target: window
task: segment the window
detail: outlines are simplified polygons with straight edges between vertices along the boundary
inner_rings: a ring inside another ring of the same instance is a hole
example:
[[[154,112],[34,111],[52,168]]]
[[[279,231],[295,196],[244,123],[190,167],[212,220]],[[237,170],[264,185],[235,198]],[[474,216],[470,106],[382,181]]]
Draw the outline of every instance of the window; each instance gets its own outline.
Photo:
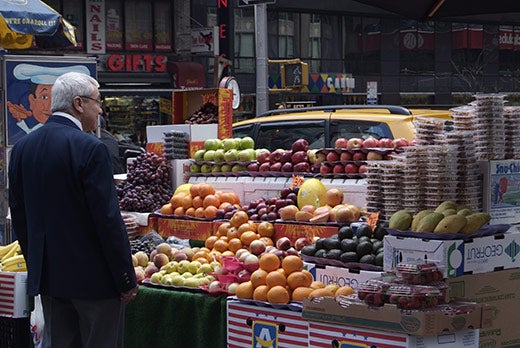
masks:
[[[234,43],[235,55],[234,68],[235,72],[246,73],[255,73],[255,38],[254,34],[255,30],[255,25],[253,11],[245,8],[243,9],[236,9],[235,11],[234,26],[235,34]]]
[[[369,137],[380,138],[388,138],[392,139],[394,138],[390,129],[387,124],[380,122],[376,122],[352,120],[346,121],[332,121],[330,127],[331,136],[329,141],[332,145],[339,138],[361,138],[365,139]]]
[[[347,16],[343,18],[344,28],[344,50],[343,54],[345,59],[346,70],[356,75],[380,74],[381,33],[380,24],[380,19],[376,18],[367,18]]]
[[[435,69],[434,64],[434,22],[420,22],[413,20],[403,20],[401,23],[399,38],[401,74],[416,74],[433,73]]]

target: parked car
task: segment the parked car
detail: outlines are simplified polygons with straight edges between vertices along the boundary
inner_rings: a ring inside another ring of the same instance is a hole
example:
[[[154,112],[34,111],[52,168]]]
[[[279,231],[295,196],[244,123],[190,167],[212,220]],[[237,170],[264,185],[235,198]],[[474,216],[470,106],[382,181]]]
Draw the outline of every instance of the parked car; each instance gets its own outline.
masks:
[[[408,109],[401,106],[385,105],[335,105],[328,106],[288,109],[279,109],[268,111],[252,119],[244,120],[233,124],[233,137],[240,137],[249,136],[255,139],[255,148],[265,148],[272,151],[276,149],[288,149],[296,139],[305,138],[313,149],[334,147],[335,140],[339,138],[351,138],[355,137],[365,139],[369,137],[394,139],[405,138],[410,141],[415,138],[415,127],[414,122],[417,117],[432,117],[450,120],[449,110]]]

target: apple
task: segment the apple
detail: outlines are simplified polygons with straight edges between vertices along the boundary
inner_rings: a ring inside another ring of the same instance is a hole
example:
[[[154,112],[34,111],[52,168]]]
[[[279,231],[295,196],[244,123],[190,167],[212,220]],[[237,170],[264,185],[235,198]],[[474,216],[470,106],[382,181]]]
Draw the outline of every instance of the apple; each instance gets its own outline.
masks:
[[[316,159],[315,164],[319,164],[326,160],[326,154],[323,152],[321,151],[316,153]]]
[[[187,266],[188,271],[193,274],[195,274],[197,273],[200,266],[202,265],[201,262],[194,260],[192,261],[190,261],[190,262]]]
[[[292,143],[291,148],[292,151],[295,152],[299,151],[303,151],[307,152],[309,148],[309,144],[307,140],[302,138],[300,139],[298,139]]]
[[[358,151],[353,154],[352,159],[354,161],[363,161],[367,158],[365,153],[361,151]]]
[[[345,173],[345,166],[342,164],[338,163],[334,165],[332,169],[332,172],[336,174],[343,173]]]
[[[239,149],[254,149],[254,145],[255,145],[253,138],[252,138],[248,136],[241,138],[239,142]]]
[[[291,160],[292,163],[295,164],[303,162],[307,162],[308,164],[308,159],[307,152],[305,151],[297,151],[292,153]]]
[[[320,165],[319,172],[321,174],[327,174],[332,172],[332,165],[331,165],[327,163],[323,163]]]
[[[221,172],[231,172],[232,170],[232,165],[230,164],[224,164],[222,165],[221,166]]]
[[[208,150],[204,152],[203,159],[206,161],[214,161],[215,155],[215,150]]]
[[[178,265],[177,266],[177,272],[181,273],[179,274],[183,274],[187,272],[188,272],[188,266],[190,263],[190,261],[186,259],[187,260],[183,260],[179,261]]]
[[[379,140],[373,137],[369,137],[363,141],[363,147],[366,148],[375,148],[380,147]]]
[[[222,165],[218,164],[212,164],[211,168],[211,172],[214,173],[220,173],[221,171],[221,169]]]
[[[320,171],[320,164],[312,164],[310,168],[310,172],[313,173],[319,173]]]
[[[339,159],[339,154],[335,151],[329,151],[326,156],[326,160],[330,162],[338,161]]]
[[[204,155],[206,151],[207,150],[201,149],[199,150],[198,150],[194,153],[193,158],[197,161],[203,161],[204,159]]]
[[[342,137],[335,139],[334,146],[336,148],[347,148],[348,143],[348,139],[343,137]]]
[[[369,151],[366,156],[366,159],[369,160],[381,160],[383,159],[383,155],[380,153],[376,151]]]
[[[350,138],[347,143],[347,148],[353,149],[354,148],[361,148],[363,145],[363,139],[359,138]]]
[[[271,164],[272,163],[280,162],[281,157],[285,150],[279,149],[272,151],[269,156],[269,160]]]
[[[255,157],[254,149],[253,151],[250,151],[250,149],[242,149],[244,150],[240,150],[237,155],[237,160],[243,162],[248,162],[252,161]]]
[[[259,172],[265,172],[270,171],[270,163],[268,162],[263,162],[265,163],[261,163],[259,167]]]
[[[292,160],[293,151],[291,150],[284,150],[280,159],[281,164],[282,163],[291,162]]]
[[[270,171],[279,172],[281,171],[282,163],[280,162],[275,162],[277,163],[272,163],[270,166]]]
[[[393,144],[394,148],[401,148],[407,146],[409,146],[409,143],[407,139],[405,138],[398,138],[393,140]]]
[[[359,174],[363,174],[367,172],[367,165],[365,164],[361,164],[358,168],[358,172]]]
[[[224,158],[226,162],[232,162],[237,160],[238,154],[238,150],[236,149],[231,149],[227,151],[226,151],[224,155]]]
[[[207,150],[215,150],[219,148],[221,148],[222,143],[220,139],[209,138],[211,139],[206,139],[204,143],[204,149]]]
[[[249,164],[248,163],[247,169],[248,171],[253,172],[258,172],[259,170],[259,164],[257,162],[253,162]]]
[[[285,251],[289,249],[290,248],[292,244],[290,239],[289,238],[284,236],[285,237],[280,237],[276,242],[275,244],[277,249]]]
[[[214,151],[214,161],[217,162],[224,162],[225,160],[225,156],[224,158],[225,152],[225,150],[223,149],[218,149]]]
[[[283,163],[283,164],[281,168],[281,172],[292,172],[293,170],[293,164],[290,162],[287,162]]]
[[[392,160],[393,158],[397,153],[395,151],[391,151],[389,152],[388,152],[383,155],[383,159],[386,160]]]
[[[348,151],[344,151],[340,153],[339,161],[351,161],[352,159],[352,153]]]
[[[259,163],[262,163],[269,162],[269,158],[270,152],[269,150],[264,149],[258,152],[256,158]]]
[[[296,172],[309,172],[310,170],[310,164],[307,162],[301,162],[294,165],[293,166],[293,171]]]
[[[257,239],[252,241],[249,246],[249,249],[251,253],[258,256],[266,250],[266,246],[264,242],[260,240]]]
[[[183,260],[187,260],[188,258],[187,254],[183,251],[182,250],[178,250],[174,252],[173,256],[173,260],[179,262]]]
[[[159,268],[153,263],[149,263],[145,268],[145,278],[150,278],[152,275],[153,274],[159,271]]]
[[[307,155],[309,163],[311,164],[315,164],[316,162],[316,152],[319,150],[315,149],[311,149],[307,151]]]
[[[307,237],[300,237],[295,241],[294,246],[297,251],[300,251],[304,246],[311,245],[312,243],[312,241]]]
[[[232,166],[231,171],[232,172],[240,172],[245,171],[247,170],[247,166],[242,165],[238,164],[236,164]]]
[[[200,166],[200,172],[203,173],[210,173],[212,169],[212,165],[208,163],[205,163]]]
[[[356,164],[352,163],[347,163],[344,168],[344,172],[348,174],[357,174],[359,170],[358,166]]]
[[[224,151],[227,151],[231,149],[236,149],[237,145],[237,139],[235,138],[226,138],[222,140],[222,147]]]
[[[379,139],[380,147],[387,148],[392,148],[394,147],[393,142],[393,140],[388,138],[381,138]]]
[[[190,173],[200,173],[201,171],[201,165],[200,165],[196,163],[192,163],[191,165],[190,163],[190,167],[189,169]]]

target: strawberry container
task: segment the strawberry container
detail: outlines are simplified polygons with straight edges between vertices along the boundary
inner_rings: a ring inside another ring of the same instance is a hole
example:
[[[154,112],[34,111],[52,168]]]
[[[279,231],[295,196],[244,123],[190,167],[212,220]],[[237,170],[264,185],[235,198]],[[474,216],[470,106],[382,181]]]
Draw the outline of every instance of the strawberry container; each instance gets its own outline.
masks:
[[[400,284],[392,284],[386,291],[386,295],[389,303],[397,305],[398,308],[403,309],[408,309],[410,310],[430,308],[435,306],[440,303],[439,298],[442,298],[441,292],[438,287],[431,286]]]
[[[364,301],[367,305],[374,306],[382,306],[383,304],[388,302],[387,290],[392,286],[392,283],[379,279],[370,279],[360,284],[357,290],[357,294],[359,299]]]
[[[415,264],[401,263],[397,265],[397,274],[401,279],[402,283],[417,285],[426,285],[430,283],[439,281],[444,279],[443,271],[439,269],[435,263],[430,262],[430,263],[419,264]]]

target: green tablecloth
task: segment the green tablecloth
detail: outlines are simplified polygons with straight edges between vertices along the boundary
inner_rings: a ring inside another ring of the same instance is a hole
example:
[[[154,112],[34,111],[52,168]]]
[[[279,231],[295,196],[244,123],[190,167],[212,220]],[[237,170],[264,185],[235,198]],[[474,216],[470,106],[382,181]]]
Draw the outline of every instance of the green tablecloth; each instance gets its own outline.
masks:
[[[141,286],[137,298],[126,307],[125,348],[132,348],[152,347],[157,348],[183,348],[210,347],[223,348],[227,347],[226,324],[226,296],[213,296],[203,293],[154,288]]]

